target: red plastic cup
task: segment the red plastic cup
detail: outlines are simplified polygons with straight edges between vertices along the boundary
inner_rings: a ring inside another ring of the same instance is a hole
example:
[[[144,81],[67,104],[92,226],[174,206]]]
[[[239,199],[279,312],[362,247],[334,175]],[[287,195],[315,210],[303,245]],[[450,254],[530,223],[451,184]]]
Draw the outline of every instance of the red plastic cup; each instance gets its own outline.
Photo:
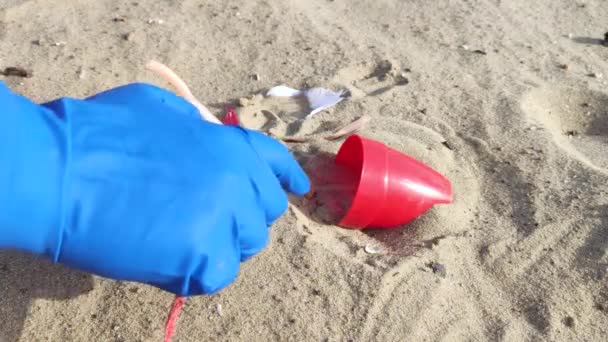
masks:
[[[392,228],[406,223],[421,215],[436,204],[446,204],[452,202],[452,188],[449,180],[425,164],[379,142],[356,135],[351,135],[345,141],[338,152],[335,162],[358,175],[356,190],[350,206],[339,223],[340,226],[353,229],[376,228]]]

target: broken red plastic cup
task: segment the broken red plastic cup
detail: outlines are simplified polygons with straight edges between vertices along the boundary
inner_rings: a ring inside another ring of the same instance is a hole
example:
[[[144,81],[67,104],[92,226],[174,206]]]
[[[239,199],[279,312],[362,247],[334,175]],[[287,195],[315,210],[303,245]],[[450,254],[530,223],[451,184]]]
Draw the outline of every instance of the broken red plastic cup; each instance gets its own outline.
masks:
[[[374,228],[390,228],[404,224],[419,216],[436,204],[446,204],[452,202],[452,188],[449,180],[425,164],[405,154],[391,148],[379,142],[356,135],[351,135],[342,145],[336,157],[335,162],[355,175],[355,191],[351,202],[344,216],[338,224],[343,227],[355,229]]]

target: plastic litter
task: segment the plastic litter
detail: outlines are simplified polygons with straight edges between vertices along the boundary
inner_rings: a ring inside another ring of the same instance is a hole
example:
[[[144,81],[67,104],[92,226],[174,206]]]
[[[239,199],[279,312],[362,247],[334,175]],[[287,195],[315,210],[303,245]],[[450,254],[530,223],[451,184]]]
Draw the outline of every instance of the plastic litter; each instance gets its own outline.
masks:
[[[302,96],[306,97],[309,104],[310,112],[306,115],[306,119],[311,117],[320,112],[337,104],[345,99],[346,91],[340,91],[336,92],[323,88],[314,88],[302,90],[294,89],[284,85],[280,85],[270,89],[265,96],[284,97],[295,97]]]
[[[222,119],[221,120],[222,124],[227,125],[232,125],[236,126],[240,125],[238,117],[236,113],[233,108],[229,105],[227,105],[226,108],[226,113]]]
[[[335,159],[335,163],[341,167],[335,169],[352,173],[344,175],[343,179],[350,179],[356,182],[348,187],[354,188],[348,209],[338,224],[343,227],[354,229],[377,228],[392,228],[406,223],[421,215],[434,205],[451,203],[453,199],[451,182],[433,169],[421,162],[407,155],[376,141],[356,135],[352,135],[345,140]]]

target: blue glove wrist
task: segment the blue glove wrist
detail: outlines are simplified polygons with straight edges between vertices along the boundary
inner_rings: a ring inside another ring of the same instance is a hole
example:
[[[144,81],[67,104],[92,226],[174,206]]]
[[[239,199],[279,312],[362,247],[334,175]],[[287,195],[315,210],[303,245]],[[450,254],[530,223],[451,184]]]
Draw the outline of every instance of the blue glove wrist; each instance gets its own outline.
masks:
[[[62,118],[57,117],[53,112],[12,92],[0,81],[0,103],[2,107],[0,114],[0,248],[17,249],[54,258],[61,238],[60,233],[61,220],[62,192],[67,153],[65,149],[66,125]]]

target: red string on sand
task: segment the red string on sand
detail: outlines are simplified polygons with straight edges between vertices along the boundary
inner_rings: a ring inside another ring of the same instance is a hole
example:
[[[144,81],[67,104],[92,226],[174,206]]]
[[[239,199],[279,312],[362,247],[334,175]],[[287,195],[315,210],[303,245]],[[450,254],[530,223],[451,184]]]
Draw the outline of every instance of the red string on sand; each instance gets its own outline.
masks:
[[[186,297],[176,296],[173,302],[167,318],[165,329],[165,333],[164,342],[171,342],[175,329],[175,324],[180,314],[181,309],[184,304],[186,300]]]

